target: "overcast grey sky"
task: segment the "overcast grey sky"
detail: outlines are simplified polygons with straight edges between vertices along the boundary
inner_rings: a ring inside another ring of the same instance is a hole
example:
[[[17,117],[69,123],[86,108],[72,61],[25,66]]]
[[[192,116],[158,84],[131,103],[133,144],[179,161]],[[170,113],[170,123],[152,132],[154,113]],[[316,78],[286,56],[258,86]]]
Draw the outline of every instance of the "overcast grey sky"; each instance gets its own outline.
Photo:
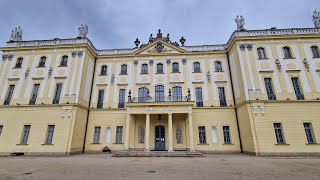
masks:
[[[186,45],[217,44],[226,43],[228,39],[236,27],[234,19],[237,14],[243,15],[246,20],[245,29],[264,29],[274,27],[283,28],[306,27],[313,27],[311,16],[314,9],[320,9],[320,5],[319,0],[49,0],[0,0],[0,46],[4,46],[6,42],[10,39],[11,30],[17,26],[21,26],[23,30],[23,40],[33,40],[59,38],[72,38],[77,36],[77,27],[81,24],[87,24],[89,28],[88,36],[96,47],[100,49],[121,48],[134,47],[133,41],[138,37],[142,43],[146,43],[151,32],[156,35],[157,29],[161,28],[165,36],[169,32],[172,41],[178,41],[182,35],[186,38]]]

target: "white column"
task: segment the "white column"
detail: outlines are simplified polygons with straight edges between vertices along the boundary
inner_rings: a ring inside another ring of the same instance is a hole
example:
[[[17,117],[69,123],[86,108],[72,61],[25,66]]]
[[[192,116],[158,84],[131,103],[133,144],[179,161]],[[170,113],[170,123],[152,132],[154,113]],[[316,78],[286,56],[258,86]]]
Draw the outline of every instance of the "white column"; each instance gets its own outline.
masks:
[[[150,115],[148,114],[146,114],[146,126],[145,130],[146,128],[145,141],[145,151],[150,151],[149,144],[150,130]]]
[[[124,149],[127,150],[129,149],[129,144],[130,140],[129,142],[130,134],[129,136],[130,132],[130,114],[127,114],[126,122],[125,137]]]
[[[168,132],[169,130],[168,135],[169,135],[169,139],[168,143],[169,141],[169,146],[168,150],[169,152],[173,152],[174,151],[173,148],[173,135],[172,120],[172,113],[168,113]]]
[[[189,128],[189,141],[190,151],[194,151],[194,150],[193,141],[194,143],[193,134],[193,124],[192,117],[192,113],[188,113]]]

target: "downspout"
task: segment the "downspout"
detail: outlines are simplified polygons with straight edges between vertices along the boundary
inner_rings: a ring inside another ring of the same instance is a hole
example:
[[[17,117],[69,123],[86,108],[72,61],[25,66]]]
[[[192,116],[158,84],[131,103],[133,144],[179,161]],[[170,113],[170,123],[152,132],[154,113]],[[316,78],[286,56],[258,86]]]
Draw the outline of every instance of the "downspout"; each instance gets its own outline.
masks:
[[[91,88],[90,92],[89,101],[88,110],[86,123],[85,132],[83,144],[83,148],[82,153],[86,152],[85,151],[86,138],[87,134],[87,129],[88,125],[89,117],[91,102],[93,88],[95,76],[96,61],[96,57],[95,56],[94,62],[94,66],[92,80]]]
[[[237,125],[239,140],[241,153],[243,153],[243,149],[242,144],[241,135],[239,125],[239,123],[237,109],[236,101],[234,91],[232,76],[231,68],[230,63],[229,54],[227,51],[227,58],[228,66],[230,74],[230,79],[232,92],[234,104],[235,109],[235,113]]]

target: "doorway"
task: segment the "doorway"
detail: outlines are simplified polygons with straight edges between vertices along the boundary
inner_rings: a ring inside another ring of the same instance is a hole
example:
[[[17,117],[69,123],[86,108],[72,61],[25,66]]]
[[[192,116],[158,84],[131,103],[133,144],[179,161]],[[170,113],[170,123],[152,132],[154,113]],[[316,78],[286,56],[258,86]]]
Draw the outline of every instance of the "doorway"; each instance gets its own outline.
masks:
[[[165,127],[161,125],[159,125],[155,127],[155,150],[158,151],[164,151],[165,149]]]

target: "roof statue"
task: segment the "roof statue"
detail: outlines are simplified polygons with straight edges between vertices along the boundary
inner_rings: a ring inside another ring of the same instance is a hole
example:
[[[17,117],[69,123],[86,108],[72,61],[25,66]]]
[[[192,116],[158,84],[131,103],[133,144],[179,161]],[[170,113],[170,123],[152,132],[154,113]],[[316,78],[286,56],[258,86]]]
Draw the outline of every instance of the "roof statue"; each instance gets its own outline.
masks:
[[[244,28],[245,22],[245,18],[244,20],[243,16],[236,15],[238,16],[236,17],[235,21],[237,25],[237,30],[239,31],[246,30]]]
[[[12,30],[10,41],[22,41],[22,30],[20,26],[17,27],[19,28],[15,28],[14,30]]]
[[[313,20],[315,28],[320,28],[320,12],[316,12],[318,11],[316,9],[313,14]]]
[[[81,25],[78,29],[78,33],[79,33],[78,37],[81,38],[86,38],[86,37],[88,33],[88,26],[86,25],[81,24]]]

